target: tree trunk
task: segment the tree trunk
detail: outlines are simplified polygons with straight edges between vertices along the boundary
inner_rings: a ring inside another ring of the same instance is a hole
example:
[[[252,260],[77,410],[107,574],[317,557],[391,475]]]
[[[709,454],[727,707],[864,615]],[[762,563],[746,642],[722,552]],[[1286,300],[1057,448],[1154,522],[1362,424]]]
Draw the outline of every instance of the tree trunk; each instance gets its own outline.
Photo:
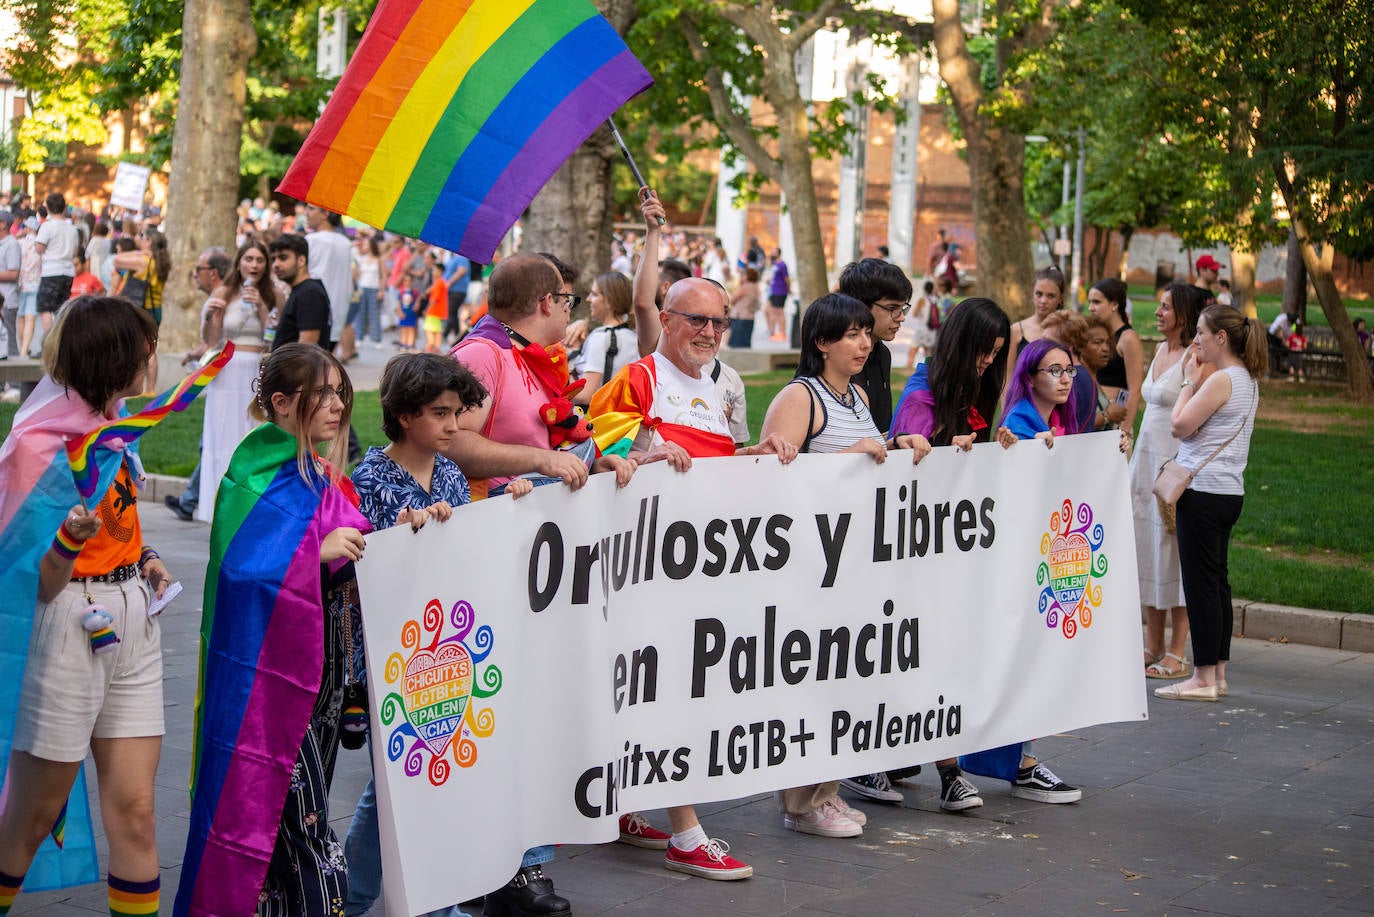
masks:
[[[974,223],[978,247],[978,291],[999,303],[1014,320],[1031,313],[1030,289],[1033,267],[1030,251],[1029,222],[1024,197],[1024,138],[1020,133],[998,129],[979,111],[984,101],[980,65],[969,52],[959,14],[959,0],[933,0],[935,42],[941,76],[950,91],[958,120],[966,142],[973,198]]]
[[[532,201],[522,220],[521,250],[552,253],[579,271],[577,290],[585,295],[595,276],[608,270],[611,258],[611,240],[614,219],[612,170],[619,155],[609,130],[603,124],[590,137],[556,173]]]
[[[1231,249],[1232,291],[1234,303],[1242,308],[1247,317],[1258,318],[1256,297],[1255,254],[1245,246],[1244,242],[1237,242]]]
[[[1305,220],[1296,207],[1296,195],[1282,163],[1276,163],[1274,167],[1280,191],[1289,210],[1291,225],[1302,255],[1303,261],[1327,320],[1335,335],[1347,367],[1349,393],[1357,403],[1374,404],[1374,378],[1371,374],[1368,358],[1359,344],[1358,337],[1335,284],[1329,256],[1324,258],[1315,251]]]
[[[1301,249],[1295,233],[1291,228],[1286,247],[1286,265],[1282,304],[1283,311],[1306,322],[1307,288],[1307,275]]]
[[[782,163],[782,185],[786,202],[786,217],[791,224],[796,255],[795,275],[802,309],[828,292],[827,264],[820,229],[819,210],[811,168],[808,117],[804,103],[799,94],[776,107],[780,131],[779,140],[779,157]],[[792,60],[785,64],[792,73]]]
[[[1129,247],[1135,231],[1135,226],[1131,225],[1129,226],[1123,226],[1120,230],[1122,239],[1121,246],[1122,253],[1118,271],[1118,279],[1125,283],[1129,274],[1130,269],[1129,256]]]
[[[236,215],[247,64],[257,49],[257,36],[253,27],[250,0],[185,0],[183,27],[183,54],[168,194],[169,245],[173,268],[166,282],[162,338],[165,348],[188,349],[198,337],[200,298],[188,271],[202,250],[215,245],[233,251],[236,228]]]

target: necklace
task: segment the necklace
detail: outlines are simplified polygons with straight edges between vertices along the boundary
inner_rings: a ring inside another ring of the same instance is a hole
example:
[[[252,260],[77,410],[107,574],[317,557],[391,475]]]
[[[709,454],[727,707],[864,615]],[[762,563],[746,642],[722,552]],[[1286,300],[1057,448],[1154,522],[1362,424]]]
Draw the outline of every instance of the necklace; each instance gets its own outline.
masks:
[[[822,384],[842,407],[851,409],[856,419],[861,418],[858,406],[858,398],[852,387],[852,382],[848,387],[848,391],[842,395],[822,374],[818,376]]]

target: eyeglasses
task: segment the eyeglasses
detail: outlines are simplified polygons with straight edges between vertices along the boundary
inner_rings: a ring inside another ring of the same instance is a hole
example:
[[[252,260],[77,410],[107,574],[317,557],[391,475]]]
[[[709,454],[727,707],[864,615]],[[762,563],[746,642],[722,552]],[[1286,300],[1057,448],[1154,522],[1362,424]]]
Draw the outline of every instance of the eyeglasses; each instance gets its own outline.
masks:
[[[908,315],[913,305],[909,302],[897,304],[873,303],[872,305],[885,310],[895,317],[899,314],[903,316]]]
[[[215,269],[211,266],[207,265],[195,265],[194,271],[197,273],[204,271],[208,271]]]
[[[328,385],[308,390],[300,389],[295,390],[292,394],[300,394],[304,391],[308,391],[308,394],[311,400],[322,403],[329,401],[336,398],[343,404],[345,400],[344,392],[341,389]]]
[[[700,331],[710,324],[714,333],[718,335],[723,333],[731,327],[731,319],[727,318],[715,317],[683,312],[677,310],[665,309],[663,311],[685,318],[694,331]]]
[[[569,310],[575,309],[582,301],[582,297],[571,293],[558,292],[554,292],[549,295],[556,298],[566,298]]]
[[[1079,369],[1075,366],[1063,366],[1056,364],[1045,368],[1036,370],[1035,373],[1044,373],[1049,374],[1054,380],[1066,376],[1072,380],[1077,374]]]

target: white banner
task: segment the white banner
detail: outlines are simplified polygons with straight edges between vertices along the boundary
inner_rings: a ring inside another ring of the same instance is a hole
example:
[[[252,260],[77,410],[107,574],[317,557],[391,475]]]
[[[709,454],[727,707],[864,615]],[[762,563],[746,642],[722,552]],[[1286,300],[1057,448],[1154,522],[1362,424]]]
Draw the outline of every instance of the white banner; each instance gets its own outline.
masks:
[[[110,198],[110,204],[137,211],[142,209],[151,171],[147,166],[121,160],[117,165]]]
[[[867,455],[803,456],[787,467],[772,458],[700,460],[682,474],[661,463],[641,468],[623,491],[599,474],[580,492],[545,486],[526,498],[482,501],[416,533],[404,527],[372,535],[359,566],[388,912],[413,915],[477,896],[508,881],[526,848],[544,843],[598,843],[617,838],[617,813],[718,800],[926,762],[1105,722],[1145,719],[1138,591],[1126,462],[1114,433],[1060,438],[1051,452],[1038,442],[981,446],[966,454],[939,448],[914,469],[900,452],[878,467]]]

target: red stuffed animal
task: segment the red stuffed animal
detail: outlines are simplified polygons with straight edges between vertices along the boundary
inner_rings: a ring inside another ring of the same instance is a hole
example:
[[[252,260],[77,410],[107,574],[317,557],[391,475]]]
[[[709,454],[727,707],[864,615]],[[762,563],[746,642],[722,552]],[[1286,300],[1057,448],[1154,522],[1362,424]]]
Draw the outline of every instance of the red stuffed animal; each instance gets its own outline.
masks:
[[[572,383],[556,398],[544,404],[539,413],[549,429],[551,449],[558,449],[582,443],[591,437],[593,426],[572,402],[572,398],[585,386],[585,378]]]

